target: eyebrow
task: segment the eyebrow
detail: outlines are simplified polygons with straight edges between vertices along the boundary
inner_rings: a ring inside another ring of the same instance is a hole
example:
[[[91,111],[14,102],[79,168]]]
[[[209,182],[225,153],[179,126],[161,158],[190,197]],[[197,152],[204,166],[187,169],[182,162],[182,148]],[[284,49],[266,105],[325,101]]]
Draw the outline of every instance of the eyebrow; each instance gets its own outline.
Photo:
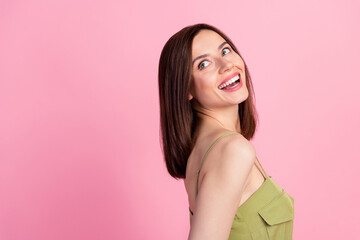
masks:
[[[194,65],[195,61],[199,59],[204,58],[210,55],[208,54],[205,54],[201,55],[197,57],[192,61],[192,65]],[[226,41],[222,43],[218,46],[218,50],[219,50],[226,44],[228,43]]]

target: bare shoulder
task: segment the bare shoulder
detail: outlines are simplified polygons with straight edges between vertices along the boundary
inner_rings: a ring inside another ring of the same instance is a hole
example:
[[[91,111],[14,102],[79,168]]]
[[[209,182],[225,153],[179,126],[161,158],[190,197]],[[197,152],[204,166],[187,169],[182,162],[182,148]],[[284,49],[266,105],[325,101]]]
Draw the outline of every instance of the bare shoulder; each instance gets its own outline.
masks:
[[[249,175],[251,169],[256,159],[256,154],[255,149],[251,143],[246,138],[240,134],[231,134],[220,139],[213,147],[204,160],[204,163],[199,176],[199,188],[205,188],[203,189],[211,188],[222,183],[223,184],[239,190],[239,195]],[[208,186],[206,188],[205,186],[207,181]]]
[[[199,180],[199,189],[193,221],[189,239],[226,239],[229,235],[234,216],[240,203],[241,197],[250,172],[256,157],[255,150],[251,143],[240,134],[231,134],[220,139],[209,153],[204,162],[203,169],[201,169]]]
[[[214,169],[219,169],[219,167],[223,166],[225,167],[229,165],[236,165],[239,167],[246,165],[252,165],[256,157],[256,152],[254,147],[250,141],[240,134],[231,134],[221,138],[216,142],[206,158],[204,162],[204,171],[208,171]],[[227,133],[225,131],[222,135]]]
[[[240,134],[232,134],[223,138],[223,141],[219,145],[218,151],[221,151],[223,155],[224,154],[233,154],[238,155],[240,154],[246,156],[255,156],[256,152],[254,147],[250,141]]]
[[[240,134],[232,134],[222,138],[221,140],[217,142],[218,146],[212,150],[214,151],[212,156],[209,156],[209,168],[205,170],[208,172],[216,172],[216,175],[221,175],[221,177],[225,177],[222,175],[233,175],[238,176],[241,174],[247,176],[250,170],[254,163],[256,157],[256,153],[255,149],[251,143],[244,137]]]

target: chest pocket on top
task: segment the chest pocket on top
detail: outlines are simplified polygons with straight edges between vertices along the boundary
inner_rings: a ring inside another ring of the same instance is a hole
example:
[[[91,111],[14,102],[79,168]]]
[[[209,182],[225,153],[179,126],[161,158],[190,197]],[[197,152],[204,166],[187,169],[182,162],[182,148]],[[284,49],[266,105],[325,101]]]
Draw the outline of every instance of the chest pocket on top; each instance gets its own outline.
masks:
[[[280,196],[275,198],[259,211],[257,212],[265,222],[267,231],[268,237],[271,240],[279,239],[284,240],[292,240],[292,234],[294,214],[294,199],[283,191]]]

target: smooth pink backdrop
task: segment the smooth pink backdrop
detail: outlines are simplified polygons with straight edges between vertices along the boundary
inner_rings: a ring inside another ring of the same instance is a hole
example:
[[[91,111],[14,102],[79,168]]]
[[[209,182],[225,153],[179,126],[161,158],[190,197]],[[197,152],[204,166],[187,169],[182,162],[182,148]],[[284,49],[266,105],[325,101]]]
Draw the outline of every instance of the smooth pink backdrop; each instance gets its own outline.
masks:
[[[237,45],[249,67],[255,89],[260,125],[253,141],[259,158],[269,174],[295,199],[294,239],[355,239],[357,235],[360,193],[359,183],[360,89],[359,77],[360,5],[358,1],[345,0],[341,1],[166,1],[76,1],[62,0],[36,1],[0,1],[0,240],[125,239],[186,239],[189,231],[189,220],[187,196],[182,181],[176,181],[167,174],[159,143],[159,116],[157,76],[158,59],[163,46],[170,36],[187,25],[202,22],[213,24],[228,34]]]

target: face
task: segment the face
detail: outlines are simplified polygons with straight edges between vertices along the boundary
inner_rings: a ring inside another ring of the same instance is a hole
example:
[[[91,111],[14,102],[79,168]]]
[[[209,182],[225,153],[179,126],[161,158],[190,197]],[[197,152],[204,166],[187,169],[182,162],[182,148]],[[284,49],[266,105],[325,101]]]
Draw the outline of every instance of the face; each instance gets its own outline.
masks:
[[[248,92],[246,84],[244,61],[242,59],[220,35],[213,31],[209,30],[202,30],[193,38],[192,49],[192,84],[189,99],[195,98],[195,99],[203,108],[212,109],[236,105],[246,100],[248,96]]]

